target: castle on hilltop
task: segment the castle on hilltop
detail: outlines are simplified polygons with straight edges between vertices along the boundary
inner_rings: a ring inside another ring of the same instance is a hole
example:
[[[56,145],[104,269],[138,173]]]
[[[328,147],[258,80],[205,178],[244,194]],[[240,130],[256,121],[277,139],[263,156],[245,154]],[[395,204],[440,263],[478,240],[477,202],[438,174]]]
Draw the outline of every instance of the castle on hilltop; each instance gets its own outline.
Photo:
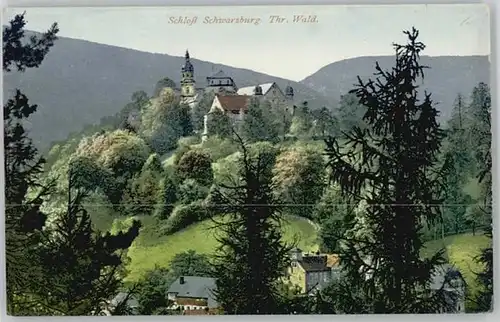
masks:
[[[204,140],[208,136],[207,121],[209,113],[219,110],[229,115],[232,120],[236,122],[243,120],[244,116],[248,111],[248,106],[251,98],[256,98],[270,102],[272,108],[282,108],[293,114],[295,108],[294,101],[294,90],[289,84],[284,91],[274,82],[259,84],[242,88],[238,88],[232,77],[228,76],[221,70],[206,78],[206,86],[201,88],[196,86],[194,74],[194,67],[191,62],[189,53],[186,49],[184,65],[181,70],[181,78],[179,91],[181,99],[181,103],[188,105],[192,108],[198,104],[203,94],[210,91],[214,92],[215,96],[210,109],[207,115],[205,115],[205,124],[203,134]]]

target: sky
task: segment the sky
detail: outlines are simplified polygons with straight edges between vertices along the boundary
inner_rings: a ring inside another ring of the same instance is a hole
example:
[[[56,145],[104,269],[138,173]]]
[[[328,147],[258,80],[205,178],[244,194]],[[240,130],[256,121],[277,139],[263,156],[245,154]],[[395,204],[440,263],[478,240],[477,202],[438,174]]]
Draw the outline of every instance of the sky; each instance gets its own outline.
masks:
[[[423,54],[431,56],[448,55],[490,55],[490,24],[488,7],[482,4],[450,5],[378,5],[294,6],[196,7],[60,8],[38,8],[8,9],[4,14],[4,19],[10,19],[17,13],[26,11],[27,29],[44,32],[53,22],[59,22],[60,36],[74,38],[150,52],[182,56],[187,48],[193,58],[252,70],[297,81],[301,80],[329,63],[353,57],[394,54],[392,43],[403,43],[406,39],[402,32],[414,26],[420,31],[420,39],[427,47]],[[260,24],[204,24],[204,20],[207,16],[211,18],[261,18]],[[197,22],[191,25],[170,23],[172,18],[198,16]],[[317,23],[293,23],[294,15],[316,16]],[[270,15],[277,15],[285,18],[284,23],[269,23]]]

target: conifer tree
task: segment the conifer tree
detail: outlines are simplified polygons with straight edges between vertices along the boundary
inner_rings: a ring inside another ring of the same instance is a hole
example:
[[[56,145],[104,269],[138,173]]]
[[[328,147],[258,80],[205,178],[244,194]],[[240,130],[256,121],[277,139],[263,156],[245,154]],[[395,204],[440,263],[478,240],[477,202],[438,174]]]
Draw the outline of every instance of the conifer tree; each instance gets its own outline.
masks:
[[[484,269],[476,275],[481,289],[476,300],[477,310],[482,311],[491,311],[493,307],[493,254],[492,231],[492,167],[491,144],[492,135],[491,130],[491,99],[489,87],[485,83],[481,83],[473,89],[472,100],[469,110],[473,119],[472,133],[473,141],[477,143],[477,148],[475,156],[478,167],[478,172],[477,177],[480,184],[482,204],[479,209],[487,220],[487,224],[484,230],[486,235],[490,240],[490,246],[486,247],[476,259],[478,262],[484,265]]]
[[[106,302],[117,294],[123,275],[122,256],[137,236],[141,225],[139,221],[133,221],[131,227],[125,232],[120,232],[115,235],[109,233],[103,234],[93,231],[90,217],[88,213],[82,206],[83,201],[88,195],[88,191],[84,189],[75,189],[74,184],[79,174],[78,169],[73,169],[69,175],[68,202],[67,210],[61,214],[53,214],[55,218],[45,230],[42,244],[35,252],[44,276],[39,288],[35,290],[38,305],[51,315],[99,315],[105,308]]]
[[[335,138],[326,140],[332,180],[339,184],[345,196],[360,204],[357,217],[346,219],[346,225],[357,231],[352,234],[347,233],[340,252],[341,264],[346,277],[344,287],[359,290],[359,295],[368,305],[370,311],[376,313],[437,313],[447,306],[442,291],[429,292],[430,277],[436,265],[443,263],[442,251],[427,259],[422,259],[419,254],[422,247],[421,226],[423,221],[432,221],[440,217],[440,204],[439,193],[442,188],[441,169],[438,169],[437,158],[443,134],[436,120],[438,112],[433,105],[430,95],[426,93],[420,102],[417,83],[423,76],[424,66],[419,65],[419,56],[425,45],[417,40],[418,32],[414,27],[411,31],[405,31],[409,42],[405,45],[394,45],[396,53],[395,66],[389,71],[384,71],[377,63],[375,75],[378,79],[365,82],[358,78],[358,86],[352,91],[366,108],[364,119],[368,127],[363,130],[356,126],[346,135],[347,147],[341,150]],[[348,296],[339,296],[336,300],[336,309],[347,313],[359,313],[349,311]],[[360,232],[355,224],[363,226],[365,230]]]
[[[214,198],[217,202],[213,205],[215,213],[226,214],[225,218],[216,224],[221,233],[218,237],[220,244],[214,265],[214,275],[217,279],[217,288],[215,295],[225,314],[269,314],[278,313],[281,301],[278,288],[278,281],[284,275],[287,264],[287,258],[290,248],[283,243],[280,228],[280,213],[272,192],[270,166],[270,159],[275,158],[275,152],[271,151],[249,151],[240,138],[242,154],[239,173],[240,177],[239,183],[231,186],[219,186],[214,192]]]
[[[37,241],[38,233],[45,224],[46,216],[40,210],[40,206],[50,190],[50,186],[40,187],[39,177],[42,171],[45,160],[38,156],[38,151],[34,146],[24,127],[24,123],[37,109],[37,105],[31,105],[27,97],[20,90],[16,90],[14,97],[8,100],[3,107],[5,174],[5,233],[7,308],[9,313],[15,315],[23,313],[31,309],[31,305],[23,303],[26,296],[32,285],[36,283],[38,270],[34,267],[28,252]],[[55,22],[46,33],[25,39],[25,13],[14,17],[7,26],[3,28],[3,72],[10,72],[13,68],[19,72],[24,72],[27,68],[38,68],[57,38],[58,27]],[[29,189],[39,189],[38,195],[28,197]]]

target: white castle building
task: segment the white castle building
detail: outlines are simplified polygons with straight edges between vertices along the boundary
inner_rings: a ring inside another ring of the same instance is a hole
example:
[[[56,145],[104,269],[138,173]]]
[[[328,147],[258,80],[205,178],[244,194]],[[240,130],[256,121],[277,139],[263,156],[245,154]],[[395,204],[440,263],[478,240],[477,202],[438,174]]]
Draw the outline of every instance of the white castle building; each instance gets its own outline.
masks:
[[[239,88],[236,85],[233,79],[220,70],[211,76],[207,77],[207,84],[204,88],[196,87],[194,75],[194,67],[190,60],[190,56],[188,51],[186,51],[184,64],[181,70],[181,75],[180,90],[181,102],[193,108],[199,101],[204,93],[210,91],[215,92],[215,96],[208,114],[205,116],[203,136],[204,140],[209,135],[207,125],[208,115],[214,111],[219,110],[227,114],[234,121],[241,121],[247,112],[251,98],[258,98],[269,102],[272,108],[282,108],[293,113],[294,107],[294,90],[289,84],[284,91],[274,82]]]

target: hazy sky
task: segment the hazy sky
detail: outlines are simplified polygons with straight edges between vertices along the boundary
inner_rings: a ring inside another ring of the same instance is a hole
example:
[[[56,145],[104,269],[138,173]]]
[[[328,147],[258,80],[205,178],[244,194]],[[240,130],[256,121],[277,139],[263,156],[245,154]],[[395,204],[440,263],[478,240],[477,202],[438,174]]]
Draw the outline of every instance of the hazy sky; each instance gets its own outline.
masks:
[[[300,80],[332,62],[352,57],[393,54],[392,43],[406,41],[401,31],[415,26],[420,31],[421,39],[427,46],[424,55],[490,55],[489,11],[486,5],[469,5],[324,6],[183,7],[75,8],[31,8],[20,10],[9,9],[3,17],[9,19],[16,13],[27,10],[27,29],[43,31],[54,21],[59,23],[61,36],[75,38],[151,52],[182,56],[187,48],[194,58],[249,69],[294,80]],[[248,24],[203,24],[205,16],[225,18],[259,18],[263,21],[258,25]],[[169,17],[198,16],[198,22],[192,25],[172,24]],[[293,15],[317,15],[318,23],[292,23]],[[289,23],[269,24],[269,15],[279,15],[288,18]]]

